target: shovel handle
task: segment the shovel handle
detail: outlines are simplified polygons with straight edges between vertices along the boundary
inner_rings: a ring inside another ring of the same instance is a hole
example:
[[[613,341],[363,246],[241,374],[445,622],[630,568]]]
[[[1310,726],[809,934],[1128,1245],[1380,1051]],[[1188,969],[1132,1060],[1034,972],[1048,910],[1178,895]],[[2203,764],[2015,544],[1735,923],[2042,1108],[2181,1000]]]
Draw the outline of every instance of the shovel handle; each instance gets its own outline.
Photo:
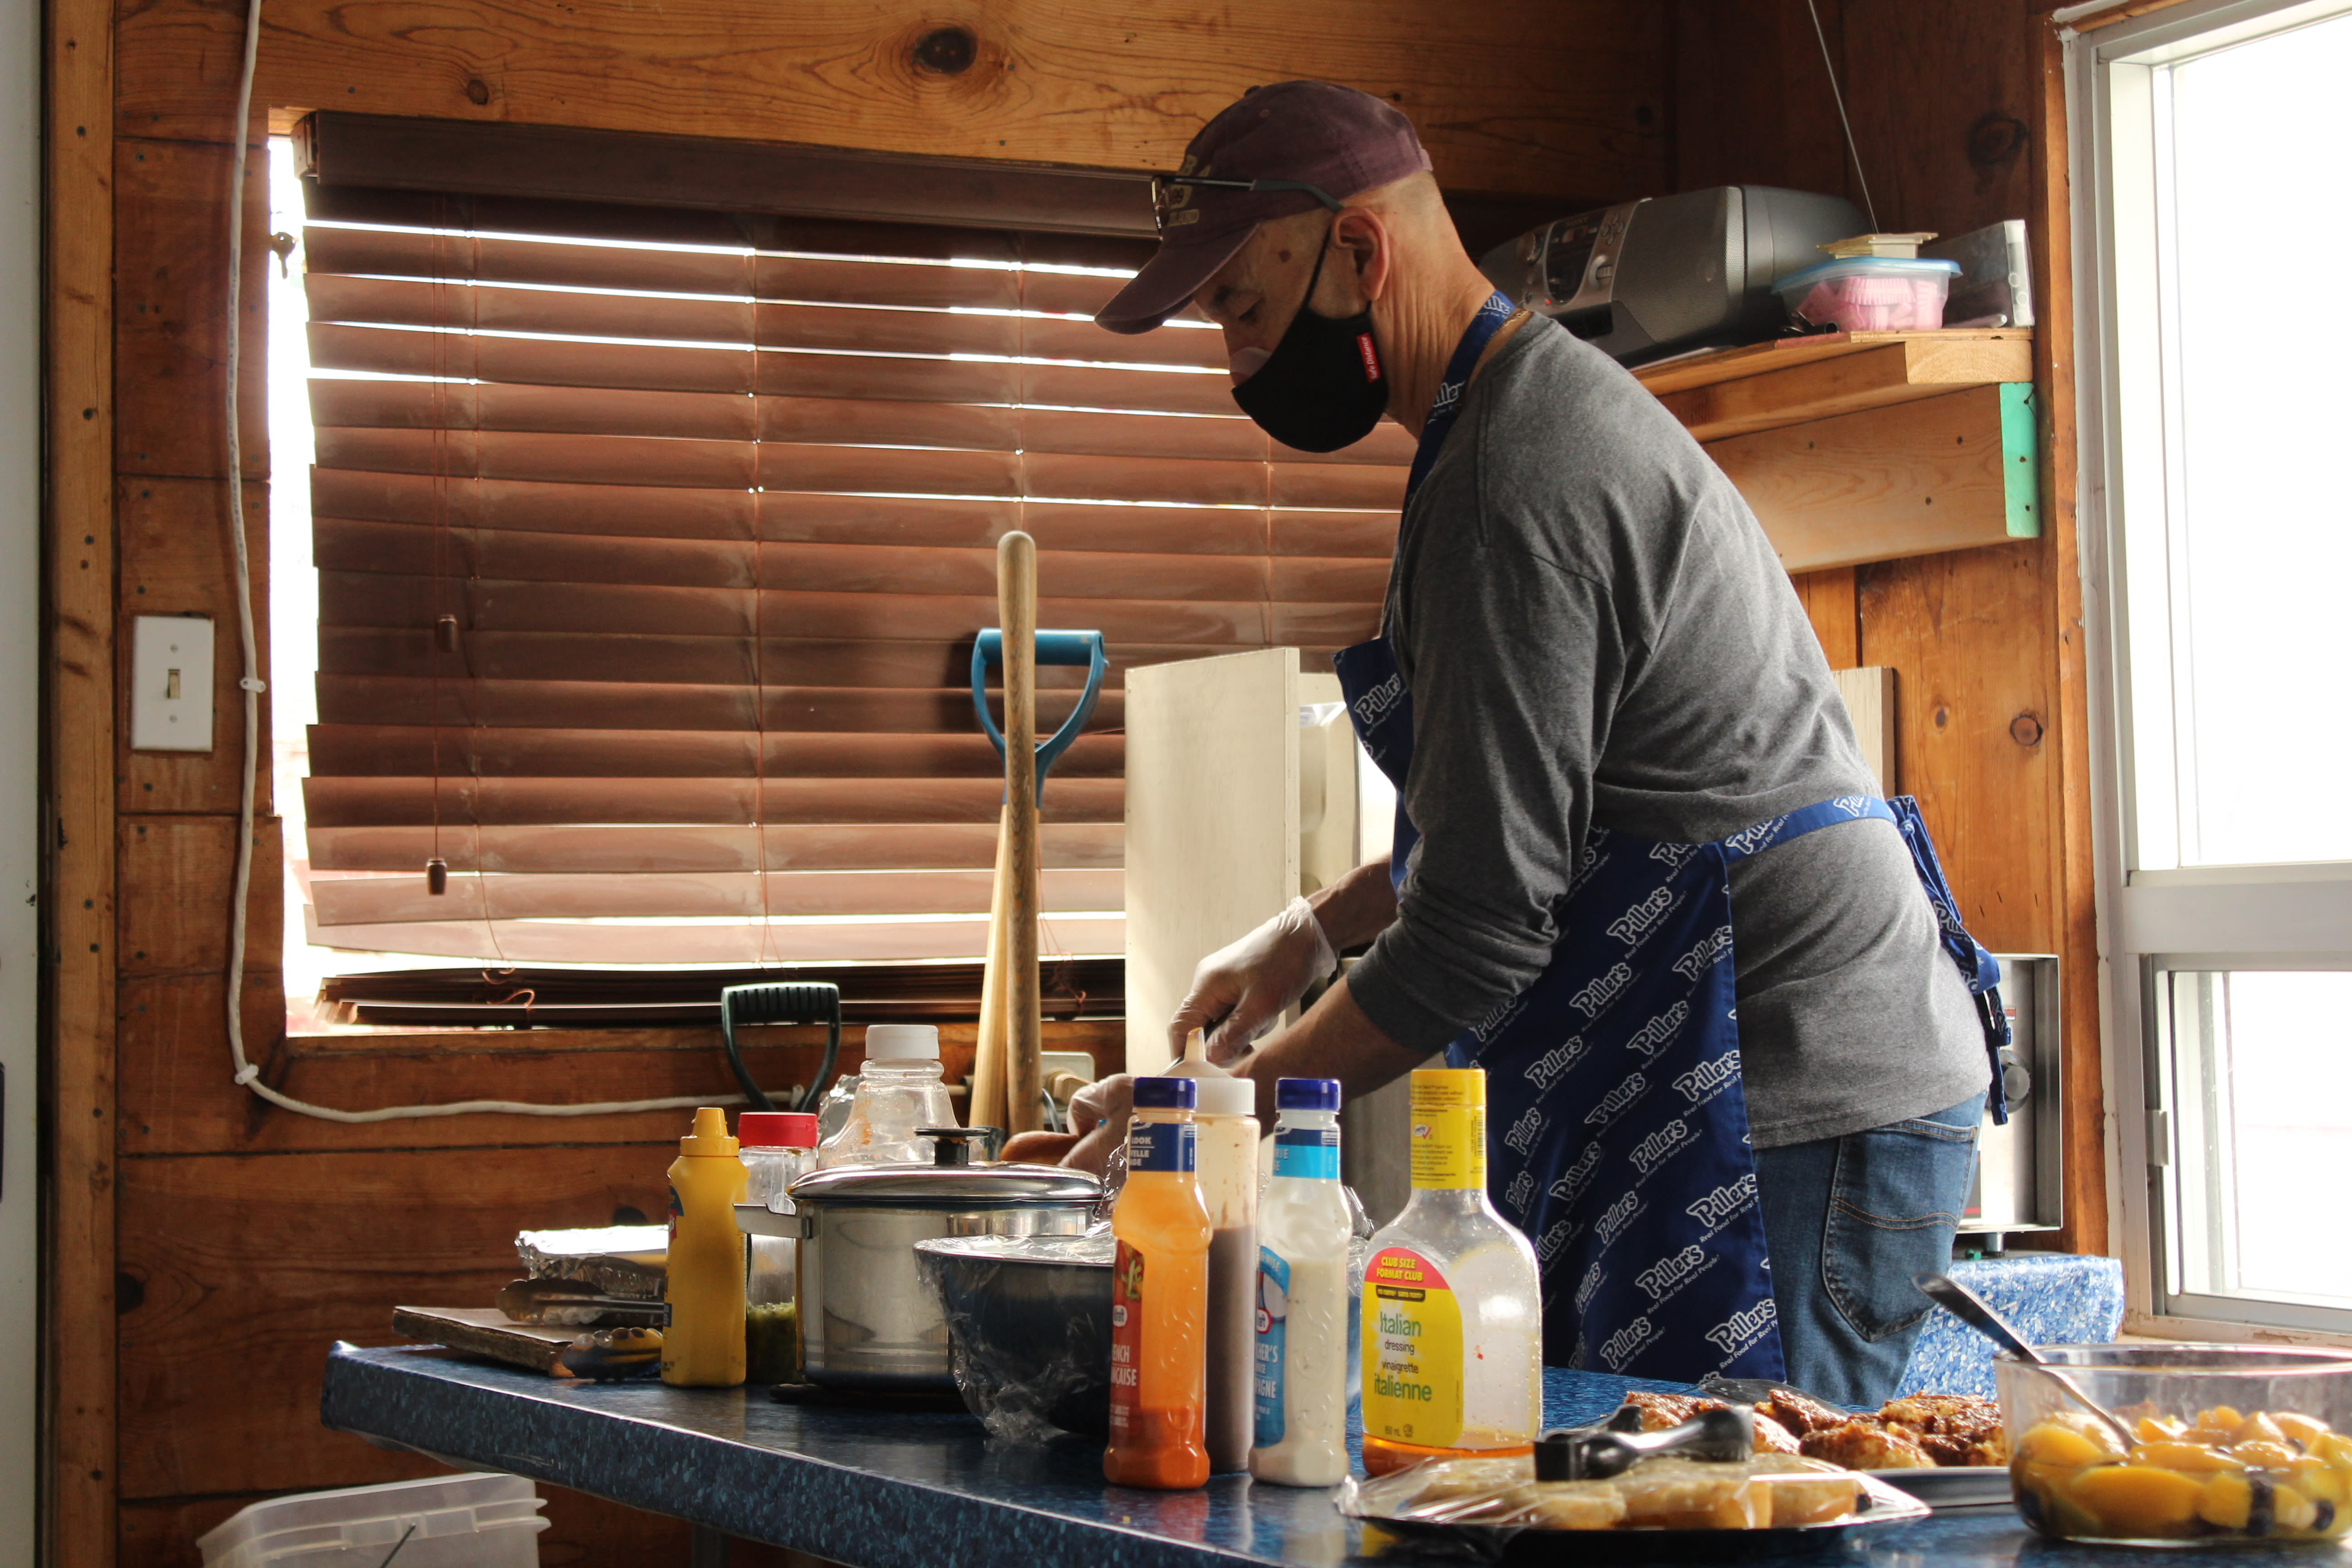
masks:
[[[1095,631],[1041,630],[1032,634],[1035,665],[1087,666],[1087,676],[1079,701],[1051,738],[1035,745],[1038,799],[1048,771],[1084,728],[1095,709],[1107,668],[1107,653],[1102,633]],[[974,705],[983,730],[1002,757],[1006,753],[1006,740],[990,711],[986,699],[986,671],[1003,663],[1003,630],[1000,627],[983,629],[976,636],[971,660],[971,684]],[[1033,622],[1035,613],[1033,545],[1029,616]],[[1001,602],[1000,616],[1009,626],[1010,613]],[[1003,552],[1000,545],[1000,583],[1003,572]]]

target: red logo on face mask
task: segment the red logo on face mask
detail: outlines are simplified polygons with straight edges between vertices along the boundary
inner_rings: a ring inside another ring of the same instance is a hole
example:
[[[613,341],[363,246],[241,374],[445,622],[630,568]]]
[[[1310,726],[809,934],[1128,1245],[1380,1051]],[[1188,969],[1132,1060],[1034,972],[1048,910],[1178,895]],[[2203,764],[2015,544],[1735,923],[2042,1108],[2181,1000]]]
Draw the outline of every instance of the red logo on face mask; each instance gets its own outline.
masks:
[[[1359,335],[1357,342],[1367,378],[1368,383],[1377,383],[1381,378],[1381,369],[1376,349],[1370,333],[1366,332]]]

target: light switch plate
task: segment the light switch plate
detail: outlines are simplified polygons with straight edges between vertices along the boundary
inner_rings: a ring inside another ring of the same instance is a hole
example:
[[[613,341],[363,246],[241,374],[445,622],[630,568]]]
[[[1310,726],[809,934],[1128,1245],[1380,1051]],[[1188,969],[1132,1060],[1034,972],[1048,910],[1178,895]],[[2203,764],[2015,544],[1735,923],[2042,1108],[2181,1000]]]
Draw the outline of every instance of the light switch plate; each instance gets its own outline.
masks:
[[[215,623],[209,617],[140,616],[134,620],[131,679],[131,727],[132,750],[205,752],[213,750]]]

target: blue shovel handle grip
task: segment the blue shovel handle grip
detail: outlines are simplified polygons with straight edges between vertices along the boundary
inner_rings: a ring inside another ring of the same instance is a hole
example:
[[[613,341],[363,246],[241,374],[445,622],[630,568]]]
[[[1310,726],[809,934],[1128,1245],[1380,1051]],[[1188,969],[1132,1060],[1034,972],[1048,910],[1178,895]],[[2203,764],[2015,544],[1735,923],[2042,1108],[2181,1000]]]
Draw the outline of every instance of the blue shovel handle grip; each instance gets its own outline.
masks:
[[[1041,666],[1087,666],[1088,673],[1081,698],[1068,718],[1050,738],[1036,744],[1036,787],[1041,805],[1043,788],[1051,767],[1084,728],[1096,705],[1107,667],[1106,647],[1100,631],[1040,630],[1034,634],[1035,663]],[[1003,636],[1000,628],[988,628],[978,633],[971,658],[971,683],[974,706],[983,730],[1002,758],[1005,750],[1005,740],[990,712],[986,698],[986,674],[990,668],[1003,665]]]

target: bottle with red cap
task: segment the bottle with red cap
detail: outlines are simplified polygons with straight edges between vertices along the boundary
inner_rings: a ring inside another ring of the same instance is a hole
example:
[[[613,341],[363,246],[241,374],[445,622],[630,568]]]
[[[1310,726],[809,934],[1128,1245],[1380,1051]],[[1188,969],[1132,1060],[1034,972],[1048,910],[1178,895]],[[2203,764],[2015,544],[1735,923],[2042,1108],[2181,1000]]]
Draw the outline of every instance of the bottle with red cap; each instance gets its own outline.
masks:
[[[769,1384],[800,1380],[795,1238],[756,1235],[751,1238],[746,1314],[746,1381]],[[739,1154],[749,1174],[746,1202],[761,1205],[775,1215],[790,1215],[795,1211],[787,1192],[791,1184],[817,1164],[818,1119],[814,1113],[744,1111],[738,1119]]]

